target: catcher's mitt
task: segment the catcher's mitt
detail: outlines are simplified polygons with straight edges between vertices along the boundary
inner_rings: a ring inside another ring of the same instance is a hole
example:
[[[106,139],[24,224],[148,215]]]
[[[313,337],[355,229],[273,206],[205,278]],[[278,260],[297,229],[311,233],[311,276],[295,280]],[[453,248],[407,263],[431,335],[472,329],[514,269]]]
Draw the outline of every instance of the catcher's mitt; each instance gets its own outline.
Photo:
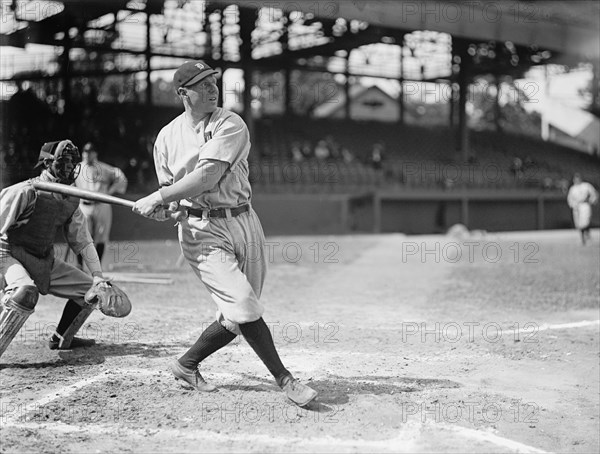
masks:
[[[111,317],[125,317],[131,312],[132,306],[128,296],[117,286],[107,281],[102,281],[92,286],[85,294],[85,300],[88,304],[97,305],[98,309],[104,314]]]

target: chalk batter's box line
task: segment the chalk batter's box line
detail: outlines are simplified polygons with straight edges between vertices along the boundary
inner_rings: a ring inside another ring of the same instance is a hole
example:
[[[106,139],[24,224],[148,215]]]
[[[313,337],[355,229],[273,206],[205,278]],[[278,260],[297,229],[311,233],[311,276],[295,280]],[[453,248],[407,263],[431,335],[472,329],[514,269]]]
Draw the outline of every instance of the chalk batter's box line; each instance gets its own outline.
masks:
[[[87,435],[95,435],[104,436],[108,433],[114,433],[117,437],[140,438],[149,442],[149,438],[178,439],[184,438],[191,441],[212,442],[229,446],[234,442],[246,447],[248,443],[260,444],[264,447],[279,447],[282,453],[284,447],[295,446],[295,453],[301,447],[301,451],[312,451],[323,452],[331,450],[339,453],[341,448],[353,452],[386,452],[409,453],[419,451],[419,443],[423,438],[423,430],[428,429],[437,432],[440,439],[444,439],[449,435],[453,434],[472,442],[488,443],[514,453],[547,453],[542,450],[496,434],[489,430],[479,430],[445,424],[435,424],[415,422],[404,424],[398,436],[382,440],[367,440],[363,439],[351,440],[327,436],[307,438],[287,437],[249,433],[236,433],[228,434],[207,430],[195,429],[191,431],[183,431],[179,429],[137,429],[114,425],[92,424],[86,426],[65,424],[61,422],[36,424],[32,423],[10,423],[8,427],[47,431],[60,434],[83,433]]]
[[[337,447],[345,448],[349,452],[400,452],[405,453],[414,452],[414,444],[419,430],[419,426],[408,427],[397,437],[384,440],[351,440],[332,437],[319,437],[309,438],[287,437],[249,433],[237,433],[227,434],[207,430],[197,429],[185,431],[178,429],[136,429],[120,426],[116,428],[111,425],[90,424],[85,426],[67,424],[58,422],[37,424],[27,423],[19,423],[11,424],[10,427],[20,428],[32,430],[42,430],[62,434],[80,433],[80,434],[104,436],[108,433],[112,433],[119,437],[138,438],[148,441],[149,437],[162,438],[168,440],[174,438],[200,442],[212,442],[228,446],[234,443],[239,444],[238,448],[233,447],[235,452],[242,447],[247,448],[248,443],[259,444],[266,448],[271,447],[279,448],[278,452],[284,452],[281,448],[294,446],[294,452],[298,452],[298,447],[302,447],[302,451],[325,452]],[[341,451],[336,448],[334,452]]]
[[[21,411],[14,415],[7,415],[0,418],[0,426],[10,426],[16,424],[20,419],[25,418],[32,413],[54,401],[65,398],[80,390],[98,382],[106,381],[117,378],[120,376],[134,375],[151,376],[161,376],[163,371],[159,369],[120,369],[116,370],[112,370],[90,377],[85,378],[74,383],[60,388],[47,394],[43,397],[23,405],[26,411]],[[232,384],[242,380],[246,383],[253,382],[253,384],[264,385],[260,379],[253,381],[246,376],[240,374],[224,373],[209,373],[208,376],[218,379],[222,385]],[[6,402],[11,396],[4,396],[3,399]],[[177,386],[174,380],[172,385]]]
[[[585,328],[589,327],[600,326],[600,320],[584,320],[584,321],[559,324],[553,324],[543,323],[536,326],[534,330],[530,327],[526,328],[520,328],[516,333],[526,335],[536,332],[551,330],[559,330],[575,328]],[[373,329],[384,331],[395,331],[399,332],[401,324],[392,327],[378,326]],[[436,322],[427,323],[427,322],[411,320],[412,321],[405,321],[404,324],[415,323],[419,328],[422,322],[429,325]],[[507,333],[515,333],[514,328],[500,328]],[[482,322],[478,325],[475,325],[474,329],[480,328],[491,322]],[[455,323],[462,327],[460,321],[449,321],[445,323]],[[434,330],[432,329],[428,329],[427,334],[434,335]],[[445,331],[441,329],[436,331],[435,333],[441,334]],[[437,322],[441,325],[445,324],[442,322]],[[420,334],[417,330],[414,334]],[[530,321],[525,323],[535,323]],[[467,325],[464,325],[465,329]]]
[[[313,438],[308,440],[296,438],[276,437],[255,434],[227,435],[210,431],[195,432],[202,439],[212,439],[216,441],[237,441],[246,443],[251,440],[269,445],[288,446],[292,443],[297,446],[302,445],[311,448],[339,446],[340,447],[366,449],[377,449],[381,451],[402,452],[411,452],[422,429],[425,425],[421,423],[410,423],[405,425],[405,429],[399,436],[392,439],[378,441],[337,439],[332,437]],[[105,373],[86,378],[75,383],[61,388],[29,404],[34,408],[38,408],[65,397],[94,383],[110,379],[116,376],[132,374],[149,376],[154,375],[161,375],[162,371],[138,369],[123,369],[112,371],[105,371]],[[498,435],[488,431],[483,431],[445,424],[436,426],[443,430],[451,431],[469,439],[484,442],[488,442],[516,452],[533,453],[543,453],[544,451]],[[90,433],[105,434],[110,432],[111,425],[103,426],[96,425],[86,426],[71,425],[59,422],[50,424],[46,423],[41,424],[18,422],[20,418],[27,414],[14,417],[8,417],[2,423],[2,427],[15,427],[47,430],[64,433],[84,431]],[[121,427],[117,430],[121,434],[125,432],[131,435],[148,436],[147,430],[138,430]],[[155,434],[160,433],[167,436],[181,435],[181,431],[157,429]],[[220,373],[215,375],[222,379],[238,380],[239,376],[235,374]]]
[[[49,393],[43,397],[24,405],[25,408],[31,409],[12,416],[8,415],[4,416],[1,421],[1,426],[7,426],[14,425],[20,419],[26,417],[34,411],[47,405],[52,402],[69,396],[77,391],[95,383],[111,379],[117,374],[122,373],[125,375],[130,372],[138,374],[151,375],[156,374],[156,371],[141,370],[108,371],[86,378],[69,385],[67,385]]]

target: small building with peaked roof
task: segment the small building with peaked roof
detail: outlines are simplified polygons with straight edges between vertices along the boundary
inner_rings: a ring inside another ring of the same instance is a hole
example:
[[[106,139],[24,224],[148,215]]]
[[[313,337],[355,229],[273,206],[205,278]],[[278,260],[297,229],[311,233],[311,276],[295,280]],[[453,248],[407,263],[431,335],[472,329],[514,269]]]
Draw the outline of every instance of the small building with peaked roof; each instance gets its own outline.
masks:
[[[399,107],[398,100],[393,97],[377,86],[372,86],[368,87],[359,85],[352,85],[349,91],[350,101],[350,117],[355,120],[367,120],[387,122],[399,122]],[[346,102],[347,102],[344,90],[341,89],[337,91],[337,95],[315,107],[313,111],[313,117],[318,118],[345,118]]]

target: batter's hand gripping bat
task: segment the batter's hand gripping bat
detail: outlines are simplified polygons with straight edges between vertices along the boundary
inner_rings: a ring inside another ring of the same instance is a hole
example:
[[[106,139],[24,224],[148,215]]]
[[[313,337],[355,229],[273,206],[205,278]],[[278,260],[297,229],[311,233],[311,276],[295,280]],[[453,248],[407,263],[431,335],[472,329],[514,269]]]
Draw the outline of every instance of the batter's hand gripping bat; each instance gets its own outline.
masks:
[[[102,193],[87,190],[59,183],[35,181],[33,183],[34,188],[44,191],[70,196],[77,197],[86,200],[103,203],[126,207],[130,209],[134,207],[135,202],[125,199]],[[171,211],[167,210],[166,213],[174,220],[178,222],[187,217],[187,213],[185,210],[177,211]]]

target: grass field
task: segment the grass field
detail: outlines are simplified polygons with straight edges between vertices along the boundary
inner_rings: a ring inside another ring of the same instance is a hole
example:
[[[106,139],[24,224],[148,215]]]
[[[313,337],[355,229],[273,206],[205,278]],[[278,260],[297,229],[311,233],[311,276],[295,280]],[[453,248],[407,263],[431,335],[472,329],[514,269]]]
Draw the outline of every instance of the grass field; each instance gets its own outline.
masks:
[[[321,396],[308,408],[299,408],[288,402],[244,340],[236,341],[201,364],[205,378],[219,387],[218,393],[202,394],[180,387],[167,370],[168,361],[184,352],[214,318],[214,305],[186,264],[178,267],[179,251],[175,242],[129,242],[112,244],[105,257],[106,274],[130,272],[170,274],[172,285],[121,283],[135,306],[130,316],[121,320],[106,318],[96,311],[82,330],[83,336],[97,339],[97,346],[79,351],[50,352],[45,342],[62,312],[62,301],[46,296],[0,361],[1,452],[364,452],[599,452],[599,322],[600,264],[599,231],[593,231],[593,244],[582,247],[574,230],[477,235],[468,237],[381,235],[330,237],[269,237],[269,273],[263,295],[265,315],[285,365],[297,376],[318,390]]]

